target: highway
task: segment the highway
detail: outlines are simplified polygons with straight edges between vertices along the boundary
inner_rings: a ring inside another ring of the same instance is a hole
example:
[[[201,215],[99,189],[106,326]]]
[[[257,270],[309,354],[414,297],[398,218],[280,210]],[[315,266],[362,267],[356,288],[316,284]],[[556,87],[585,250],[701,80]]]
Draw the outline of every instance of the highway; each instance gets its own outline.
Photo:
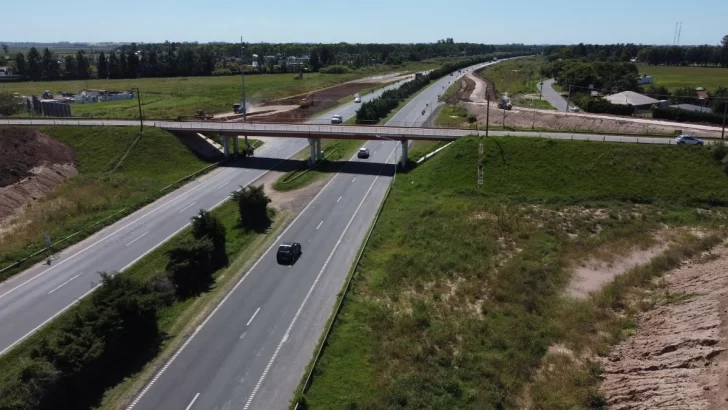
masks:
[[[188,225],[189,219],[201,209],[212,209],[227,199],[231,191],[251,183],[266,173],[266,169],[245,169],[245,159],[240,159],[219,168],[152,203],[82,241],[62,251],[59,258],[50,265],[38,264],[0,284],[0,355],[4,353],[95,289],[99,285],[99,271],[122,271]],[[270,140],[256,152],[256,158],[264,157],[284,159],[290,157],[308,145],[307,140],[278,138]],[[353,117],[360,104],[352,102],[339,107],[335,112],[347,118]],[[367,101],[385,90],[364,96],[362,101]],[[320,117],[330,118],[332,111]]]
[[[354,259],[389,186],[400,144],[389,141],[370,141],[365,144],[372,154],[369,159],[353,158],[343,171],[335,175],[280,236],[280,240],[296,241],[302,244],[303,256],[291,267],[278,265],[275,259],[276,244],[270,247],[234,288],[136,397],[128,409],[281,409],[286,408],[311,358],[320,335],[328,319]],[[421,93],[392,118],[391,122],[403,122],[406,117],[417,126],[427,118],[420,114],[426,104],[435,104],[443,86],[455,78],[447,76]],[[377,170],[362,173],[361,169]]]

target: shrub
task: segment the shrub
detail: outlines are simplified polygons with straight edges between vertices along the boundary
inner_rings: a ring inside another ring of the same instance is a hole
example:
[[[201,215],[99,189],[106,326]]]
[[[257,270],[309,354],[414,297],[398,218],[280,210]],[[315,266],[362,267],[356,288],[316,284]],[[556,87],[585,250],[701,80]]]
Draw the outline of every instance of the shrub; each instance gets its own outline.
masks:
[[[228,261],[226,250],[226,230],[222,223],[208,211],[200,210],[199,214],[191,219],[192,235],[196,239],[210,238],[214,249],[211,261],[215,269],[227,265]]]
[[[320,73],[325,74],[345,74],[349,72],[350,71],[348,67],[341,65],[334,65],[330,66],[324,67],[319,70]]]
[[[263,185],[257,186],[248,186],[232,193],[232,198],[238,205],[240,216],[240,222],[242,227],[246,229],[259,231],[267,229],[270,225],[271,220],[268,215],[267,205],[271,202],[270,198],[264,194]]]
[[[586,98],[582,98],[579,104],[582,109],[591,113],[605,113],[628,116],[634,114],[634,106],[628,105],[613,104],[606,100],[601,98],[594,98],[588,97]]]
[[[657,107],[652,110],[653,118],[669,120],[680,122],[689,122],[708,123],[722,125],[723,116],[711,113],[703,113],[694,111],[684,110],[673,108],[661,108]]]
[[[214,269],[213,257],[214,247],[212,240],[206,237],[200,239],[196,239],[191,237],[185,237],[178,245],[173,247],[166,252],[169,259],[166,269],[171,279],[174,284],[178,295],[182,298],[192,296],[206,289],[212,281],[212,273]]]

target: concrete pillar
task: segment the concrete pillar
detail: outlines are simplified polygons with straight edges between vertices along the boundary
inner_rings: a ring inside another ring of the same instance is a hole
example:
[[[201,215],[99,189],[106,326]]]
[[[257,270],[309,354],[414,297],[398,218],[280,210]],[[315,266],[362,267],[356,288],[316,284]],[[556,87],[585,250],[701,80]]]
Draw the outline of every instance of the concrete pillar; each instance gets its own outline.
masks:
[[[402,156],[401,157],[401,166],[402,168],[406,168],[408,159],[408,141],[406,140],[402,140],[401,143]]]
[[[308,140],[310,148],[310,150],[309,165],[313,165],[316,163],[318,155],[316,154],[316,150],[317,146],[316,139],[309,138]]]
[[[233,140],[234,150],[234,154],[235,156],[239,155],[239,139],[237,135],[235,135]]]
[[[317,139],[316,140],[316,147],[317,157],[317,161],[322,161],[323,159],[323,153],[321,147],[321,139],[319,138]]]
[[[229,157],[230,154],[229,149],[229,137],[227,136],[221,136],[222,140],[223,149],[224,155],[225,157]]]

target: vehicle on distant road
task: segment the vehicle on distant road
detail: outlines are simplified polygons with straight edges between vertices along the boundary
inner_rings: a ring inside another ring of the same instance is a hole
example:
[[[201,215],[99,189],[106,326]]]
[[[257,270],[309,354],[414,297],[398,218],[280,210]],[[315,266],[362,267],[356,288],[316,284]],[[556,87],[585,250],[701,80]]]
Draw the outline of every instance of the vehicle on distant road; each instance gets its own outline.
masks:
[[[332,124],[341,124],[343,123],[343,119],[341,115],[333,115],[331,121]]]
[[[369,158],[370,154],[368,149],[366,148],[360,148],[357,154],[357,157],[360,158]]]
[[[288,265],[293,265],[300,256],[302,252],[301,244],[296,242],[284,242],[279,246],[276,257],[279,264]]]
[[[678,144],[689,145],[697,145],[702,146],[704,145],[704,141],[696,137],[688,135],[681,135],[676,138],[676,143]]]
[[[354,103],[361,103],[361,98],[358,96],[356,96],[354,100]]]
[[[580,112],[580,109],[578,107],[574,106],[571,106],[568,108],[570,112]]]

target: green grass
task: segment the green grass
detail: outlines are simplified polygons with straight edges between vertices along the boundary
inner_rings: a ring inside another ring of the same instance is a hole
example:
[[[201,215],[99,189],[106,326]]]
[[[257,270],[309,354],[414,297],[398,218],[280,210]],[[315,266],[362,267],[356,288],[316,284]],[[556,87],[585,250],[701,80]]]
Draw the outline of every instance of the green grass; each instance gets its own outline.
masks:
[[[603,327],[596,327],[596,302],[573,303],[562,297],[573,259],[611,243],[644,244],[649,233],[667,224],[674,227],[696,225],[717,228],[721,219],[701,216],[691,207],[709,204],[728,204],[728,178],[708,150],[685,150],[675,147],[642,146],[510,138],[470,139],[459,140],[430,161],[398,175],[397,194],[387,199],[329,340],[304,399],[310,408],[515,408],[523,389],[541,366],[548,347],[554,343],[578,341],[581,333],[597,334],[601,329],[617,336],[626,334],[635,321],[615,316]],[[569,371],[569,395],[577,398],[566,407],[560,397],[543,397],[543,402],[534,401],[534,408],[584,408],[598,401],[598,368]],[[478,143],[483,142],[485,183],[481,191],[477,186]],[[625,286],[638,286],[655,276],[644,272],[625,282]],[[654,272],[674,266],[676,258],[670,256],[654,263]],[[680,258],[693,255],[710,240],[679,252]],[[588,216],[598,209],[607,209],[609,217],[598,220]]]
[[[301,168],[297,170],[290,171],[281,176],[273,185],[274,189],[282,192],[295,190],[309,185],[314,182],[331,175],[339,171],[345,162],[349,161],[352,157],[363,144],[362,140],[337,140],[323,139],[321,145],[324,152],[325,159],[310,170],[307,163],[302,163]],[[308,160],[310,151],[308,147],[297,154],[296,159],[303,160]]]
[[[505,92],[512,98],[522,94],[531,94],[538,93],[539,71],[544,62],[543,57],[528,57],[502,62],[482,69],[479,73],[493,83],[499,95]]]
[[[435,121],[435,125],[440,127],[455,128],[467,128],[468,126],[467,120],[468,114],[467,110],[462,107],[450,104],[442,106]]]
[[[137,85],[141,92],[142,107],[144,117],[150,119],[173,119],[179,116],[192,116],[198,108],[210,113],[232,112],[232,104],[241,100],[241,78],[237,76],[221,76],[216,77],[141,78],[135,79],[41,82],[28,82],[0,83],[0,90],[20,93],[24,95],[39,95],[47,89],[55,93],[62,91],[77,92],[86,89],[128,90]],[[342,75],[313,73],[306,73],[303,80],[294,80],[294,74],[247,75],[245,79],[247,98],[251,104],[309,92],[314,90],[373,75],[396,71],[404,72],[434,68],[440,65],[439,61],[427,61],[394,66],[379,65]],[[138,104],[135,98],[131,100],[92,104],[80,104],[72,106],[72,114],[79,117],[110,118],[138,118]]]
[[[416,161],[428,154],[448,144],[448,141],[423,141],[419,140],[414,142],[413,146],[409,150],[408,154],[410,161]]]
[[[685,86],[696,87],[703,87],[709,90],[714,90],[721,86],[728,87],[728,68],[663,66],[651,66],[643,64],[638,64],[639,73],[654,76],[654,84],[657,86],[665,86],[671,91]]]
[[[42,127],[41,131],[70,146],[76,154],[79,175],[66,181],[49,194],[31,204],[22,218],[31,221],[0,239],[0,266],[6,266],[42,247],[44,231],[57,240],[83,229],[126,208],[126,211],[73,238],[77,241],[161,195],[159,190],[211,164],[196,156],[174,136],[160,129],[152,128],[145,130],[144,135],[120,166],[114,172],[110,171],[137,136],[138,130],[126,127]],[[63,246],[67,246],[73,241],[68,241]]]

